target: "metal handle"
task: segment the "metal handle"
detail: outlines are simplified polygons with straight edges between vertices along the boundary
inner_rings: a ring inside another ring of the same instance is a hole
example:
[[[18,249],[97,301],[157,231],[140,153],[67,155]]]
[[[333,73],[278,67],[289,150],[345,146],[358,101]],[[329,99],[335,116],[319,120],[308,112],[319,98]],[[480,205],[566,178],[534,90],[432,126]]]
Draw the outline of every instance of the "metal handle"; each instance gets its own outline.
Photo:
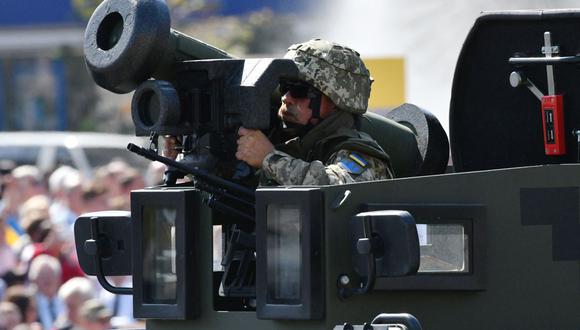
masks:
[[[91,219],[91,239],[87,241],[86,245],[90,246],[94,253],[95,262],[96,268],[96,276],[99,282],[104,289],[114,294],[118,294],[133,295],[133,289],[124,287],[116,287],[110,284],[107,280],[103,273],[101,261],[101,254],[102,250],[98,238],[99,233],[98,226],[98,220],[96,217]]]

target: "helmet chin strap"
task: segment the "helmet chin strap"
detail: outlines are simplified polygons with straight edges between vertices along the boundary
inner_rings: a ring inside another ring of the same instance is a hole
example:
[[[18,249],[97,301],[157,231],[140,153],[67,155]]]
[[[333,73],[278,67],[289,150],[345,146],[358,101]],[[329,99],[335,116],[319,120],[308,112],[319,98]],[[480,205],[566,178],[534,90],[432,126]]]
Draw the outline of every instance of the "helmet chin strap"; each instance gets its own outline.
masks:
[[[290,137],[304,136],[304,135],[314,127],[314,125],[309,122],[310,123],[305,124],[301,124],[289,122],[284,122],[284,132]]]

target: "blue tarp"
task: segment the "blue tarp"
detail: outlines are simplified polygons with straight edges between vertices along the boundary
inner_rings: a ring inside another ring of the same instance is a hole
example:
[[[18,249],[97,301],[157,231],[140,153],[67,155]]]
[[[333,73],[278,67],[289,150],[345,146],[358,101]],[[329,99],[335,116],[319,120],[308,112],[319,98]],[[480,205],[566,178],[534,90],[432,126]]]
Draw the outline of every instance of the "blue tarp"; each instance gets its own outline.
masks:
[[[3,0],[0,4],[0,26],[5,27],[10,27],[36,25],[57,25],[84,24],[84,20],[77,14],[72,5],[72,0],[45,0],[41,1],[35,0]]]

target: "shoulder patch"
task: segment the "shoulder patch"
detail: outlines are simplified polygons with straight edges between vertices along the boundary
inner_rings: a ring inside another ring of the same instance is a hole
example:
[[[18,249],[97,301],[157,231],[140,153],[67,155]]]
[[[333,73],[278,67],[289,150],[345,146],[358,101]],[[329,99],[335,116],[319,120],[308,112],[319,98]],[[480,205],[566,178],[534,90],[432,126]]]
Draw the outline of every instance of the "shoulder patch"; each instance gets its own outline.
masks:
[[[358,175],[365,171],[369,163],[366,159],[359,154],[352,151],[347,157],[340,160],[340,163],[346,168],[349,173]]]

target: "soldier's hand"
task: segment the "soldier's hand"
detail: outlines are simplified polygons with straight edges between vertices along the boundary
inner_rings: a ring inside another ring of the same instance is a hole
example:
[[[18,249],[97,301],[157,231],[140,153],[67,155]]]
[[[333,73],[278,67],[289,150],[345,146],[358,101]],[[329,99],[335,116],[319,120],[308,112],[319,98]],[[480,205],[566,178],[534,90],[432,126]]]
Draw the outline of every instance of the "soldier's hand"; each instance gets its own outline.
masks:
[[[181,144],[177,138],[178,137],[166,135],[168,136],[164,136],[164,147],[162,151],[162,155],[173,160],[175,160],[177,157],[179,153],[178,148]]]
[[[255,168],[261,168],[263,159],[268,154],[274,150],[272,143],[269,140],[260,130],[248,129],[241,127],[238,131],[239,137],[237,141],[238,146],[237,147],[236,158],[245,162]]]

